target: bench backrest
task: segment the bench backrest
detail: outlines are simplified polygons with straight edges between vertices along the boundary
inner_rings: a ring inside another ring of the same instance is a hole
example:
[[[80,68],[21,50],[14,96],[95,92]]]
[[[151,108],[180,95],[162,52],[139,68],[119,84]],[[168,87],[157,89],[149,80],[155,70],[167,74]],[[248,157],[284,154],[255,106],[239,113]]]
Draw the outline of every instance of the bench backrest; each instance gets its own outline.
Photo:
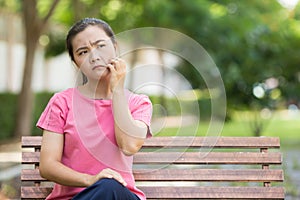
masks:
[[[280,146],[279,138],[273,137],[220,137],[216,138],[212,137],[155,137],[147,139],[141,151],[134,156],[134,165],[133,170],[135,179],[138,187],[145,192],[147,199],[284,199],[284,190],[281,183],[284,179],[281,167],[282,159],[282,155],[278,150]],[[52,183],[40,177],[38,168],[41,142],[41,137],[37,136],[22,138],[22,159],[23,169],[21,175],[22,186],[21,191],[21,199],[43,199],[52,191]]]

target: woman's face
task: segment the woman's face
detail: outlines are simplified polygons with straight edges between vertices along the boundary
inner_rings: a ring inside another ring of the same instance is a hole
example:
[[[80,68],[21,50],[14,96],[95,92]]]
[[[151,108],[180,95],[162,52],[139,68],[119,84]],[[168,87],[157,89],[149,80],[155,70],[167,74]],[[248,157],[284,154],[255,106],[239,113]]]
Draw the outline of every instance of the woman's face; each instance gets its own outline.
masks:
[[[79,33],[74,37],[72,41],[74,60],[76,64],[87,77],[89,80],[94,79],[99,80],[100,77],[108,74],[109,72],[107,65],[112,61],[110,60],[116,57],[116,52],[115,47],[111,39],[100,27],[96,26],[88,26],[86,29]]]

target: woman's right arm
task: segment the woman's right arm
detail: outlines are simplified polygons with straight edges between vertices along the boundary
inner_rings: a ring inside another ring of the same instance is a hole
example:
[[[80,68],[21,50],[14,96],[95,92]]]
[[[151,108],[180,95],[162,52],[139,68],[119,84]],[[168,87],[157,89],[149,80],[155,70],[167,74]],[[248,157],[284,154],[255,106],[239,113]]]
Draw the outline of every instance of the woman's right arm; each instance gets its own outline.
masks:
[[[64,135],[44,130],[43,135],[41,148],[40,161],[40,165],[39,169],[42,177],[54,182],[58,183],[62,185],[72,186],[85,187],[91,184],[90,181],[91,178],[90,175],[77,172],[68,167],[61,163],[64,141]]]
[[[126,185],[126,184],[122,177],[116,172],[110,169],[105,169],[98,174],[93,176],[93,175],[86,174],[78,172],[68,167],[61,163],[61,160],[63,151],[64,139],[64,135],[57,133],[44,130],[43,135],[41,150],[40,159],[40,166],[39,168],[41,176],[46,179],[57,183],[63,185],[77,187],[86,187],[91,185],[101,178],[113,178],[119,181],[121,184]]]

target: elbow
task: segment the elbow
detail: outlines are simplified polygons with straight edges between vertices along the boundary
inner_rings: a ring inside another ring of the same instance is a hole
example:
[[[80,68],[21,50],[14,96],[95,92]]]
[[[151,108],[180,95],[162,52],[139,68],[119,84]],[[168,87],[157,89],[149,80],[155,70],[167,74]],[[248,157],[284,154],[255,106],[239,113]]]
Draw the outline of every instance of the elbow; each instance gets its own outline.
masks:
[[[41,162],[40,161],[39,172],[41,177],[45,179],[48,179],[47,170],[44,166],[46,166]]]
[[[120,147],[120,149],[124,155],[128,156],[132,156],[133,155],[139,151],[139,148],[129,147]]]
[[[51,172],[50,168],[51,169],[50,165],[44,162],[40,161],[39,170],[40,176],[45,179],[50,180],[51,180]]]
[[[124,149],[121,149],[122,153],[126,156],[131,156],[135,154],[137,152],[139,152],[131,149],[122,148]]]
[[[138,152],[142,146],[143,144],[143,142],[136,142],[138,143],[128,144],[129,143],[125,144],[120,144],[119,147],[123,154],[127,156],[131,156]]]

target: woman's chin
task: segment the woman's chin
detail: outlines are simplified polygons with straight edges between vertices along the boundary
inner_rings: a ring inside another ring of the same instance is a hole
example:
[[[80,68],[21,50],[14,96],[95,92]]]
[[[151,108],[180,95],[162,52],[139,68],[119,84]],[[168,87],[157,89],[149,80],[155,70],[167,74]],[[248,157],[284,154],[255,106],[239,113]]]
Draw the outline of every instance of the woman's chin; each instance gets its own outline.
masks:
[[[110,74],[109,70],[107,69],[103,69],[105,70],[96,70],[95,69],[94,74],[91,75],[95,78],[94,79],[102,80],[106,80],[104,79],[109,78]]]

